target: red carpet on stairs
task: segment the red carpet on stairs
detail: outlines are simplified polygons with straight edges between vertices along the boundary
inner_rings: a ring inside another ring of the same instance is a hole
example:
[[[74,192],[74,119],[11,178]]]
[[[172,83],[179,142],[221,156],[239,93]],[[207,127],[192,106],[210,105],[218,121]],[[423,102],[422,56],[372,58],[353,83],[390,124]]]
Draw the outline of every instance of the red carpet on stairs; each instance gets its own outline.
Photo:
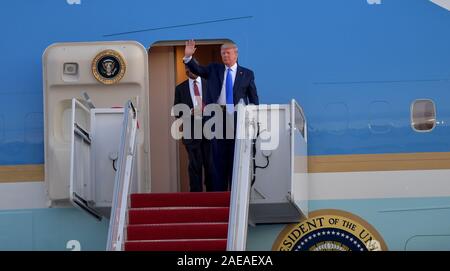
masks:
[[[149,251],[226,251],[230,197],[230,192],[187,192],[185,193],[159,193],[137,194],[131,195],[131,206],[128,212],[128,223],[126,234],[125,250],[130,251],[144,250]]]

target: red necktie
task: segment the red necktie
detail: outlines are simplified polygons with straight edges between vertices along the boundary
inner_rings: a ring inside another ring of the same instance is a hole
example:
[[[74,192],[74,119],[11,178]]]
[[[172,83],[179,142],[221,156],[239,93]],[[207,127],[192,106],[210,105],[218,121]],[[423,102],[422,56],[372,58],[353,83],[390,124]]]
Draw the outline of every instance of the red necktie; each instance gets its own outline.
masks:
[[[201,106],[203,111],[204,108],[204,103],[202,102],[202,98],[200,94],[198,86],[198,82],[196,80],[192,81],[194,82],[194,92],[195,98],[197,102],[197,106]]]

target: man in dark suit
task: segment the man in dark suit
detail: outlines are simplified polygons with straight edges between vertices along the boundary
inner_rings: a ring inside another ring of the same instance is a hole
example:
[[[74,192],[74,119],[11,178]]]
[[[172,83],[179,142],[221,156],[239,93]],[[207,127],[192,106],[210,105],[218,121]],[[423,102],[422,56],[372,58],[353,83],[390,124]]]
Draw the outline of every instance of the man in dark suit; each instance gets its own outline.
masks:
[[[187,125],[184,121],[190,121],[191,133],[188,134],[188,138],[183,137],[182,141],[188,153],[189,165],[188,167],[190,183],[190,192],[201,192],[203,189],[202,178],[203,167],[205,172],[205,185],[207,191],[211,191],[211,153],[209,140],[205,139],[202,132],[203,122],[202,111],[204,107],[203,97],[205,97],[205,93],[207,82],[191,72],[186,65],[186,73],[188,79],[176,86],[175,94],[174,105],[181,104],[187,105],[190,109],[190,116],[177,115],[176,118],[183,117],[183,128]],[[200,131],[195,132],[195,129],[200,129]]]
[[[222,45],[221,50],[222,63],[213,63],[206,66],[200,66],[192,57],[196,49],[194,40],[186,41],[184,62],[190,69],[194,73],[208,80],[207,90],[205,100],[207,105],[212,104],[219,104],[223,111],[223,127],[226,127],[222,138],[214,138],[211,140],[213,173],[212,186],[213,191],[225,191],[231,187],[234,153],[234,136],[230,140],[226,135],[226,130],[230,129],[226,124],[226,118],[236,120],[235,116],[234,107],[242,99],[245,104],[259,104],[259,100],[255,83],[254,74],[252,71],[237,64],[238,50],[236,44],[230,42]]]

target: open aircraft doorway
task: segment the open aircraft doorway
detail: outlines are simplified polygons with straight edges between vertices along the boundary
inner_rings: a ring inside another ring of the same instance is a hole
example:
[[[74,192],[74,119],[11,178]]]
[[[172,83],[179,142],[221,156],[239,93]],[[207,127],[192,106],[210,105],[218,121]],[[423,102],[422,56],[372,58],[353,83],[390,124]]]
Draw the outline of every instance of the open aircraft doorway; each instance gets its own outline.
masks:
[[[149,68],[149,99],[150,145],[151,157],[150,166],[151,177],[150,192],[189,192],[188,156],[184,146],[180,140],[176,140],[172,138],[170,130],[174,119],[171,115],[171,111],[174,101],[175,87],[186,79],[185,68],[182,59],[184,55],[184,48],[185,41],[167,41],[157,42],[151,45],[148,52]],[[196,40],[197,46],[195,57],[201,65],[206,65],[212,62],[221,62],[220,46],[229,40],[221,39],[223,40]]]

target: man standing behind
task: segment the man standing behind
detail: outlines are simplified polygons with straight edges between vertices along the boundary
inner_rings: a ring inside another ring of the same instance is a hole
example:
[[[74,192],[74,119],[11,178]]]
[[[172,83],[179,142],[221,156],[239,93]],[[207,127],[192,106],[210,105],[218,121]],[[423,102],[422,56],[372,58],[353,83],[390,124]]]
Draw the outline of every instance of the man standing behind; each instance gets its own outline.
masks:
[[[205,100],[206,104],[219,104],[224,112],[224,123],[223,127],[226,127],[225,122],[225,118],[231,118],[235,120],[234,107],[242,99],[247,104],[259,104],[256,86],[254,80],[254,72],[237,64],[238,54],[238,49],[235,43],[226,43],[221,46],[221,53],[222,63],[213,63],[206,66],[201,66],[191,59],[196,49],[194,40],[186,41],[184,62],[190,69],[194,73],[208,80],[207,90]],[[213,168],[212,191],[226,191],[231,185],[233,166],[235,140],[226,138],[226,132],[225,130],[222,139],[218,138],[211,139],[211,145],[213,160]]]
[[[181,104],[186,104],[191,110],[191,118],[183,118],[186,120],[191,121],[191,129],[190,138],[183,138],[182,141],[188,153],[189,165],[188,167],[190,183],[190,192],[201,192],[203,189],[202,178],[203,167],[205,171],[205,185],[207,191],[211,191],[211,153],[209,140],[204,138],[201,132],[197,133],[193,133],[195,129],[200,127],[200,130],[203,126],[202,111],[204,107],[203,99],[207,83],[198,76],[192,73],[186,65],[186,74],[188,79],[176,86],[174,105]],[[196,134],[200,136],[200,138],[195,138]]]

